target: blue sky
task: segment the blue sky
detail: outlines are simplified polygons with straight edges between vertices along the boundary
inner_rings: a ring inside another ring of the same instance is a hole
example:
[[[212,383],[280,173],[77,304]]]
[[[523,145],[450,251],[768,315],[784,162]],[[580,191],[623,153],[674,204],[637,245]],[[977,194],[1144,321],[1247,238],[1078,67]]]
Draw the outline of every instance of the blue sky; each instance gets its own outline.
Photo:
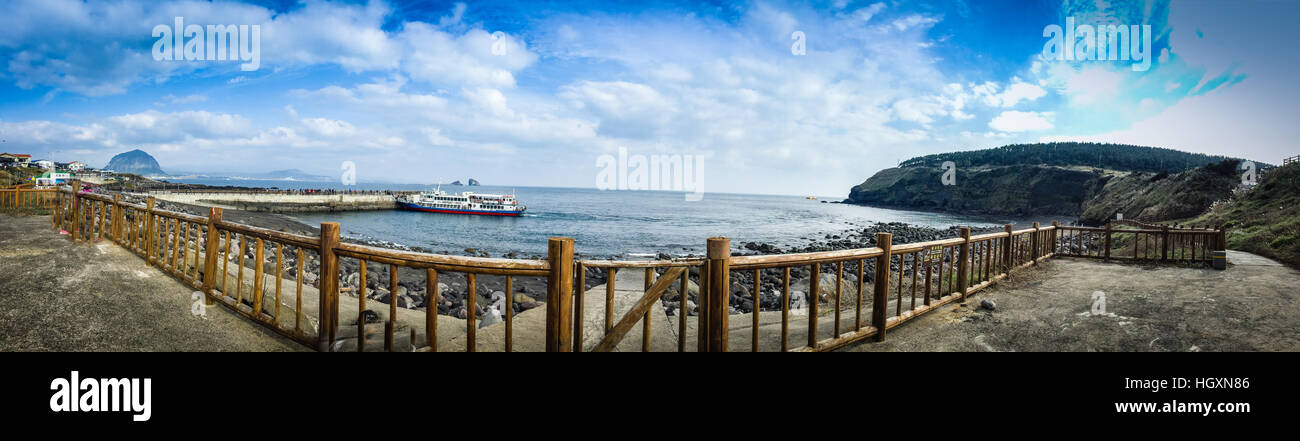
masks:
[[[359,181],[436,182],[473,177],[490,184],[594,187],[599,157],[623,149],[643,155],[705,155],[702,188],[707,192],[841,195],[873,173],[914,155],[1050,140],[1122,142],[1244,157],[1275,163],[1298,152],[1294,108],[1300,97],[1291,26],[1300,15],[1298,1],[1022,1],[628,2],[197,2],[17,0],[0,19],[0,150],[102,166],[114,154],[139,147],[155,156],[167,171],[254,172],[291,168],[337,177],[342,161],[354,161]],[[1059,61],[1042,59],[1045,26],[1064,25],[1067,16],[1088,23],[1151,25],[1156,56],[1147,71],[1133,71],[1131,61]],[[259,25],[260,67],[242,72],[237,61],[155,61],[153,29],[180,17],[189,25]],[[796,30],[805,36],[805,54],[791,53]]]

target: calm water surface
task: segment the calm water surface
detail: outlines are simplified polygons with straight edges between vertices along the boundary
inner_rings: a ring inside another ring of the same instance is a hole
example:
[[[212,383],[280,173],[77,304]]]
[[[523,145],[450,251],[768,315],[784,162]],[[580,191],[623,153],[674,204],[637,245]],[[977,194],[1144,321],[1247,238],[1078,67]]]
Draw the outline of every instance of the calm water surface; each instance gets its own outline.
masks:
[[[783,248],[807,243],[807,238],[818,238],[875,222],[897,222],[936,227],[956,225],[1000,225],[1001,221],[935,213],[898,210],[819,202],[823,200],[842,200],[842,196],[809,201],[801,196],[785,196],[706,193],[701,201],[686,202],[682,193],[637,191],[603,191],[592,189],[540,187],[442,187],[450,192],[513,193],[528,207],[524,217],[506,217],[426,213],[407,211],[386,211],[294,214],[295,219],[314,225],[328,221],[339,222],[344,235],[362,239],[387,241],[456,253],[468,248],[483,250],[496,257],[508,252],[545,255],[547,236],[573,236],[577,253],[596,255],[632,255],[664,252],[674,255],[703,253],[706,237],[729,236],[735,248],[746,242],[766,242]],[[268,181],[190,181],[186,182],[220,185],[277,186],[281,188],[323,188],[332,183]],[[366,189],[419,190],[431,188],[423,185],[363,184],[351,188]]]

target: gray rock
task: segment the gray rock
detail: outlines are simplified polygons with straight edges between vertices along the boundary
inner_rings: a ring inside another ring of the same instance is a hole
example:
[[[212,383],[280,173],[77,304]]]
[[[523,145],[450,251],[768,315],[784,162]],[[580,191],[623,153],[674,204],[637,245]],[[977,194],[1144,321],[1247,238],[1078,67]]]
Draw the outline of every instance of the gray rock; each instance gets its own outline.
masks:
[[[980,303],[980,307],[987,310],[991,311],[996,309],[996,304],[993,300],[989,299],[983,299]]]
[[[478,327],[482,328],[494,325],[502,322],[502,313],[495,308],[489,308],[483,316]]]
[[[802,291],[790,291],[790,309],[801,309],[807,307],[807,294]]]

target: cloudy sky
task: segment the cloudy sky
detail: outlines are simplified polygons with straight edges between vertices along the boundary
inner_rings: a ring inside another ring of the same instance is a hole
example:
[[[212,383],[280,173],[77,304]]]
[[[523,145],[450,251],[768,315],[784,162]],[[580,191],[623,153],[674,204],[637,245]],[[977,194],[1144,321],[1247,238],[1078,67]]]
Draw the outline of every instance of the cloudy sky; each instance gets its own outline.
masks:
[[[168,172],[257,172],[291,168],[338,177],[343,160],[356,163],[358,180],[426,183],[474,177],[487,184],[595,187],[598,158],[624,147],[633,155],[704,155],[704,191],[721,192],[841,195],[873,173],[915,155],[1044,140],[1081,140],[1132,143],[1243,157],[1274,163],[1299,152],[1294,106],[1300,99],[1296,51],[1290,31],[1300,14],[1300,1],[968,1],[688,2],[639,5],[569,2],[325,2],[201,2],[10,0],[0,18],[0,150],[102,166],[115,154],[139,147],[155,156]],[[1131,61],[1043,61],[1046,25],[1064,25],[1066,16],[1084,23],[1151,24],[1154,59],[1147,71],[1133,71]],[[260,66],[243,71],[239,61],[155,61],[155,26],[172,26],[177,16],[188,25],[260,25]]]

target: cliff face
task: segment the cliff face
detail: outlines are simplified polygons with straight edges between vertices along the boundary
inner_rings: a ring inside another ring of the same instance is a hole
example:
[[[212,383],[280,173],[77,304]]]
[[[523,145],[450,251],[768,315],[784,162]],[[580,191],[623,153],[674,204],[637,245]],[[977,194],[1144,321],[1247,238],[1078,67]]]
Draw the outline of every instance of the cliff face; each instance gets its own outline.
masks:
[[[1010,215],[1041,215],[1054,214],[1074,216],[1081,213],[1083,202],[1109,179],[1109,175],[1091,170],[1029,165],[957,168],[955,185],[943,185],[941,179],[944,171],[936,167],[919,167],[893,168],[883,170],[859,185],[852,188],[847,202],[863,204],[927,209],[975,214]]]
[[[1095,169],[1088,167],[1065,167],[1034,165],[989,166],[956,168],[956,185],[942,185],[943,169],[936,167],[908,167],[883,170],[852,189],[846,203],[935,210],[971,214],[1027,216],[1061,215],[1078,217],[1084,225],[1098,225],[1122,212],[1125,219],[1159,221],[1190,218],[1204,212],[1216,201],[1227,198],[1240,181],[1236,160],[1228,160],[1174,174],[1131,172]]]
[[[150,155],[143,151],[137,149],[131,151],[122,153],[114,156],[104,168],[104,170],[142,175],[160,175],[165,174],[155,159]]]
[[[1092,225],[1104,224],[1107,219],[1114,218],[1116,213],[1122,213],[1125,219],[1156,221],[1184,219],[1196,216],[1204,212],[1216,201],[1228,198],[1241,180],[1236,168],[1239,162],[1235,160],[1229,160],[1218,164],[1210,165],[1167,176],[1151,173],[1128,173],[1110,180],[1098,193],[1085,201],[1080,218],[1081,223]]]

